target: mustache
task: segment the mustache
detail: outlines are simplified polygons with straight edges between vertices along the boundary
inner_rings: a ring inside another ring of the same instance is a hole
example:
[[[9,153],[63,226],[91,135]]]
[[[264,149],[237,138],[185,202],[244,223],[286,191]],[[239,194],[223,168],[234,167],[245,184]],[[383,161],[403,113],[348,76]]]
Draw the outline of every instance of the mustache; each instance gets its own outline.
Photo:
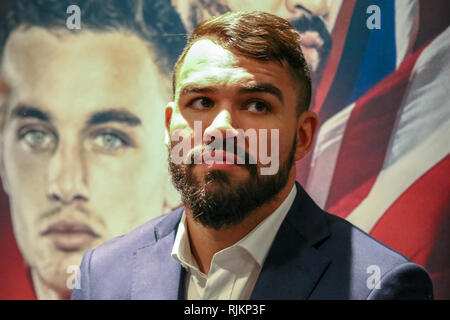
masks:
[[[237,138],[233,137],[231,138],[223,139],[221,145],[218,145],[212,141],[209,143],[198,146],[191,150],[190,154],[191,160],[191,166],[195,165],[195,163],[202,162],[202,158],[204,154],[213,152],[214,151],[222,151],[234,156],[236,160],[236,164],[244,166],[248,168],[253,168],[256,164],[256,159],[248,152],[237,142]],[[232,148],[228,147],[232,145]]]
[[[91,215],[91,211],[84,206],[80,205],[73,206],[71,209],[67,209],[62,206],[63,205],[59,205],[55,207],[48,210],[44,211],[42,215],[40,215],[39,220],[45,220],[52,217],[60,214],[64,211],[69,211],[67,210],[74,211],[78,211],[82,213],[87,215]]]

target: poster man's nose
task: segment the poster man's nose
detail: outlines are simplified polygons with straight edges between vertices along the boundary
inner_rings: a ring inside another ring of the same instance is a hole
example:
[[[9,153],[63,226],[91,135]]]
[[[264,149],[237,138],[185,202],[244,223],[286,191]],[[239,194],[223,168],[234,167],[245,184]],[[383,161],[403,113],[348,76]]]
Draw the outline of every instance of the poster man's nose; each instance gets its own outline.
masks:
[[[83,156],[81,150],[78,148],[73,148],[73,150],[69,150],[69,148],[60,147],[55,152],[50,160],[48,172],[48,182],[47,195],[50,200],[60,202],[64,204],[69,204],[75,201],[85,201],[89,200],[88,188],[87,187],[85,164],[83,160]]]

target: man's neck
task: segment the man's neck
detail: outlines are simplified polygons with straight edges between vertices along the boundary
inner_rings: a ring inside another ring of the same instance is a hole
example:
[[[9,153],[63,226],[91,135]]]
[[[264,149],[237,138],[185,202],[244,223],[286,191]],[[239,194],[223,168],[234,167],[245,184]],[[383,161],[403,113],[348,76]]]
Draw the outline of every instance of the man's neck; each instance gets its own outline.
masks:
[[[224,229],[217,230],[206,227],[194,220],[192,213],[186,207],[186,215],[187,231],[189,235],[190,245],[192,253],[198,265],[201,272],[208,274],[212,258],[215,253],[231,246],[243,238],[249,233],[261,222],[276,210],[288,196],[295,182],[295,171],[291,175],[286,185],[277,195],[274,199],[253,211],[238,225]]]

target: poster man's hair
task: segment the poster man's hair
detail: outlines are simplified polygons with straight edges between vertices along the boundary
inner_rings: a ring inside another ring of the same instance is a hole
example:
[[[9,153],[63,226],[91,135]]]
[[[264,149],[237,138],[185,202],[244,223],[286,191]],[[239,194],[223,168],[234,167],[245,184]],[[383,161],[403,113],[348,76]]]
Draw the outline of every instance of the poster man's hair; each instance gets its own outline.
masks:
[[[9,0],[4,6],[0,19],[0,52],[2,53],[6,42],[10,34],[19,27],[31,27],[36,26],[51,29],[57,29],[66,28],[66,21],[69,16],[66,9],[71,5],[77,5],[81,12],[81,30],[67,30],[73,32],[83,32],[83,30],[102,31],[113,31],[117,30],[135,34],[148,43],[155,52],[155,58],[162,58],[166,61],[158,62],[159,66],[171,69],[186,42],[185,29],[179,16],[169,1],[165,0]]]

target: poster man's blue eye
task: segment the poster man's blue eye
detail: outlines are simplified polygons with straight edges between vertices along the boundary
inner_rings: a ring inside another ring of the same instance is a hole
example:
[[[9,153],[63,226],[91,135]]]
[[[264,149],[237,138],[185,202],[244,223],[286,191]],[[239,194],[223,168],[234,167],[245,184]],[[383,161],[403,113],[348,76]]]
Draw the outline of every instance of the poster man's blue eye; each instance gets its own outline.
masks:
[[[96,137],[94,141],[96,145],[104,149],[106,149],[112,151],[122,148],[126,145],[125,141],[117,135],[112,133],[102,133]]]
[[[26,132],[21,136],[21,138],[26,144],[33,149],[43,149],[47,148],[51,145],[53,141],[53,137],[49,134],[41,130],[30,130]]]

